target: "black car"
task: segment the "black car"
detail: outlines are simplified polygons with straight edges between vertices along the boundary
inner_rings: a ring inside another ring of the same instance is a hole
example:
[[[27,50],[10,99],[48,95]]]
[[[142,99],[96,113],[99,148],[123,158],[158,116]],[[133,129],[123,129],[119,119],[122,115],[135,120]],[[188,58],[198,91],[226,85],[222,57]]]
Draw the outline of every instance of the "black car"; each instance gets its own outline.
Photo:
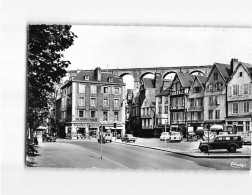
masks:
[[[238,135],[234,135],[231,134],[227,135],[221,135],[217,136],[211,140],[207,141],[204,141],[200,142],[199,148],[201,152],[208,152],[208,150],[221,149],[226,149],[230,152],[236,152],[236,149],[241,148],[242,148],[243,143],[243,139]]]

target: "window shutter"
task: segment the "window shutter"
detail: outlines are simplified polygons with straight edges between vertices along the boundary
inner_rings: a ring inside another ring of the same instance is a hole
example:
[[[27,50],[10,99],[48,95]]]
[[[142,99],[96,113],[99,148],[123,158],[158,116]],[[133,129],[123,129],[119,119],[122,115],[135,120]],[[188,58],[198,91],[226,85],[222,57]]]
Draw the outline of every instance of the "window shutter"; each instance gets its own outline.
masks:
[[[249,87],[248,92],[250,95],[251,93],[251,86],[252,84],[249,84],[248,89]]]
[[[120,86],[119,88],[119,94],[121,94],[121,90],[122,90]]]
[[[232,86],[230,86],[229,89],[229,96],[232,96]]]

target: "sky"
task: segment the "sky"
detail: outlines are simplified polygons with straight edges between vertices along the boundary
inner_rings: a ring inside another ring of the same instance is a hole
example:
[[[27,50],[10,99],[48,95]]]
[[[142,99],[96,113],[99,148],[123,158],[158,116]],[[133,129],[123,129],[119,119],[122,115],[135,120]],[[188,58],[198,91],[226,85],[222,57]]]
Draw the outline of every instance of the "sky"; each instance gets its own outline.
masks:
[[[71,65],[68,68],[68,70],[82,69],[87,70],[94,69],[99,66],[103,69],[110,68],[136,68],[155,67],[184,66],[211,65],[216,62],[229,64],[232,58],[237,58],[239,61],[252,63],[252,46],[251,29],[243,28],[226,28],[194,27],[137,26],[125,26],[73,25],[71,30],[79,37],[74,40],[74,45],[67,49],[64,53],[65,58],[71,61]],[[133,77],[127,74],[123,79],[126,84],[126,88],[133,88]]]
[[[71,30],[79,37],[74,40],[74,45],[65,51],[65,58],[72,62],[68,69],[95,69],[96,67],[107,68],[133,68],[156,67],[181,66],[206,65],[210,65],[216,62],[229,64],[232,58],[236,58],[240,61],[245,62],[252,63],[252,33],[251,29],[245,28],[220,28],[176,27],[138,26],[110,26],[74,25]]]

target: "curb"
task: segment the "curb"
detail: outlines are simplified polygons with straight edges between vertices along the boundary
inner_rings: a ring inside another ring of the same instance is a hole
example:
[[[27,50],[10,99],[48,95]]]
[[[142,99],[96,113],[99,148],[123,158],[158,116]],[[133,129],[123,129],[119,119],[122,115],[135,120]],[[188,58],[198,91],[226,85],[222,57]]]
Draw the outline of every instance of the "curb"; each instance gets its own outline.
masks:
[[[195,155],[181,152],[177,152],[165,149],[154,147],[140,145],[136,144],[132,144],[120,142],[113,142],[115,143],[129,145],[139,147],[147,148],[156,150],[169,152],[171,153],[178,154],[191,157],[196,158],[251,158],[251,156],[249,155],[228,155],[230,156],[222,155],[217,156],[213,155]]]

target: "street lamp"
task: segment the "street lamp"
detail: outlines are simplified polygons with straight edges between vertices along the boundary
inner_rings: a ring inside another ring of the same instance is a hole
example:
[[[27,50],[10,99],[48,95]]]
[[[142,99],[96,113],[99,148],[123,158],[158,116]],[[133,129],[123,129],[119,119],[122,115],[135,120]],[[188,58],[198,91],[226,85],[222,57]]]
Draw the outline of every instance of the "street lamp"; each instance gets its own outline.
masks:
[[[166,134],[166,123],[167,121],[165,119],[165,136]],[[164,140],[165,144],[165,149],[166,147],[166,139]]]

